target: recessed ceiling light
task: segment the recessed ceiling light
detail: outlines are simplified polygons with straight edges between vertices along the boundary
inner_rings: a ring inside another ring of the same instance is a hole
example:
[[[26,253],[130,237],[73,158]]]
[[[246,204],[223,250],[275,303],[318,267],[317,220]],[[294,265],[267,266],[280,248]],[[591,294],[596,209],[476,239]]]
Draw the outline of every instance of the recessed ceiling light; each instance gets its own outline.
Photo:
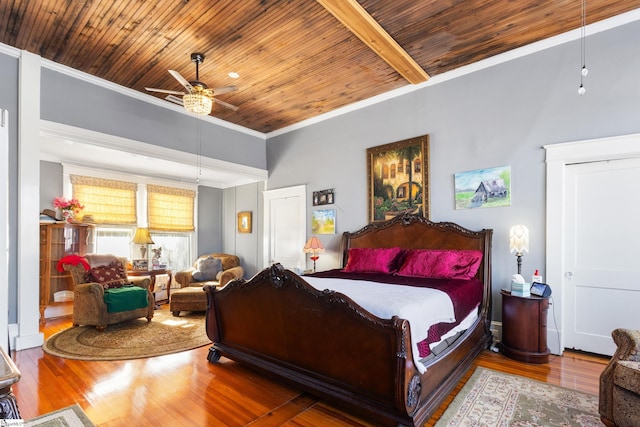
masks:
[[[228,75],[230,78],[236,79],[240,77],[240,75],[236,72],[229,72]]]

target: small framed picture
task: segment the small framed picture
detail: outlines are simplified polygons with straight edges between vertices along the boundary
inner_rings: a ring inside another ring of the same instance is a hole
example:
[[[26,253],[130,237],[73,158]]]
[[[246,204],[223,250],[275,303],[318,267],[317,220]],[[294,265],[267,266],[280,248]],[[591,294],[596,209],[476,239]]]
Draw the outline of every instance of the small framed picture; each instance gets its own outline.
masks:
[[[332,204],[334,203],[334,194],[333,189],[326,189],[328,190],[314,191],[313,194],[313,206]]]
[[[148,261],[145,259],[133,259],[132,262],[133,270],[147,270],[148,268]]]
[[[238,227],[238,233],[252,233],[252,217],[250,211],[245,211],[237,213]]]

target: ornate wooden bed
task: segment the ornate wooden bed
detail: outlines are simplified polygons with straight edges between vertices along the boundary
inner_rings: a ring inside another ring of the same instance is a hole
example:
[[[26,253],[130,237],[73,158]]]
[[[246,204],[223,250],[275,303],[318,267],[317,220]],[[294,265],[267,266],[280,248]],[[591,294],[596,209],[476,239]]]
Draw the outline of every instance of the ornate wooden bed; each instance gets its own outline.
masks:
[[[381,319],[365,310],[348,297],[335,291],[317,291],[301,277],[277,264],[260,272],[250,280],[234,280],[221,289],[205,286],[208,297],[207,334],[213,343],[207,359],[213,364],[222,356],[249,365],[356,413],[388,425],[423,425],[464,375],[473,360],[491,341],[490,325],[491,303],[491,246],[492,230],[471,231],[452,223],[433,223],[421,217],[405,214],[388,221],[371,224],[356,232],[342,234],[343,265],[347,265],[349,248],[386,248],[479,250],[484,255],[476,277],[482,281],[483,291],[477,320],[438,356],[425,363],[426,371],[421,374],[414,361],[410,336],[409,322],[396,316],[391,319]]]

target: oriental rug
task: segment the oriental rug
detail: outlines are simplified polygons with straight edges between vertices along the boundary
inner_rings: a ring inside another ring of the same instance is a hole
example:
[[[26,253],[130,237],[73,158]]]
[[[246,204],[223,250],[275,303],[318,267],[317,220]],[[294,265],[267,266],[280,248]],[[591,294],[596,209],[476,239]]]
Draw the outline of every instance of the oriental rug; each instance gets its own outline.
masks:
[[[558,426],[567,427],[572,426],[581,427],[602,426],[598,412],[598,397],[573,390],[555,386],[518,376],[502,373],[478,367],[437,423],[435,427],[474,426],[540,426],[549,427]]]
[[[206,333],[204,312],[184,312],[178,317],[173,316],[169,311],[157,309],[151,322],[143,318],[108,326],[104,332],[100,333],[92,326],[85,326],[73,327],[56,333],[49,337],[43,345],[43,350],[52,355],[69,359],[90,360],[118,360],[143,358],[175,353],[203,346],[211,343]]]
[[[95,426],[89,419],[82,409],[78,404],[76,404],[65,408],[51,412],[26,421],[22,425],[25,427],[93,427]],[[21,424],[14,424],[17,426]]]

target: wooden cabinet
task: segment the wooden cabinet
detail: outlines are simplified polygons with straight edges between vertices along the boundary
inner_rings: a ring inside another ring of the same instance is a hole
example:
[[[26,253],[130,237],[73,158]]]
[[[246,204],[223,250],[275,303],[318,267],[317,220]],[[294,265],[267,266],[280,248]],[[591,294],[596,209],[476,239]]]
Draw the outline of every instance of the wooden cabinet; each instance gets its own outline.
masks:
[[[505,356],[520,361],[531,363],[548,363],[550,352],[547,346],[547,316],[549,305],[549,297],[539,297],[535,296],[523,297],[513,295],[507,291],[502,291],[502,346]]]
[[[63,298],[58,301],[54,299],[56,292],[65,291],[73,291],[73,281],[67,272],[58,272],[56,263],[67,254],[78,254],[83,255],[93,251],[94,225],[75,223],[40,224],[40,293],[39,298],[41,323],[45,318],[45,312],[47,307],[64,304],[68,305],[72,298]]]

